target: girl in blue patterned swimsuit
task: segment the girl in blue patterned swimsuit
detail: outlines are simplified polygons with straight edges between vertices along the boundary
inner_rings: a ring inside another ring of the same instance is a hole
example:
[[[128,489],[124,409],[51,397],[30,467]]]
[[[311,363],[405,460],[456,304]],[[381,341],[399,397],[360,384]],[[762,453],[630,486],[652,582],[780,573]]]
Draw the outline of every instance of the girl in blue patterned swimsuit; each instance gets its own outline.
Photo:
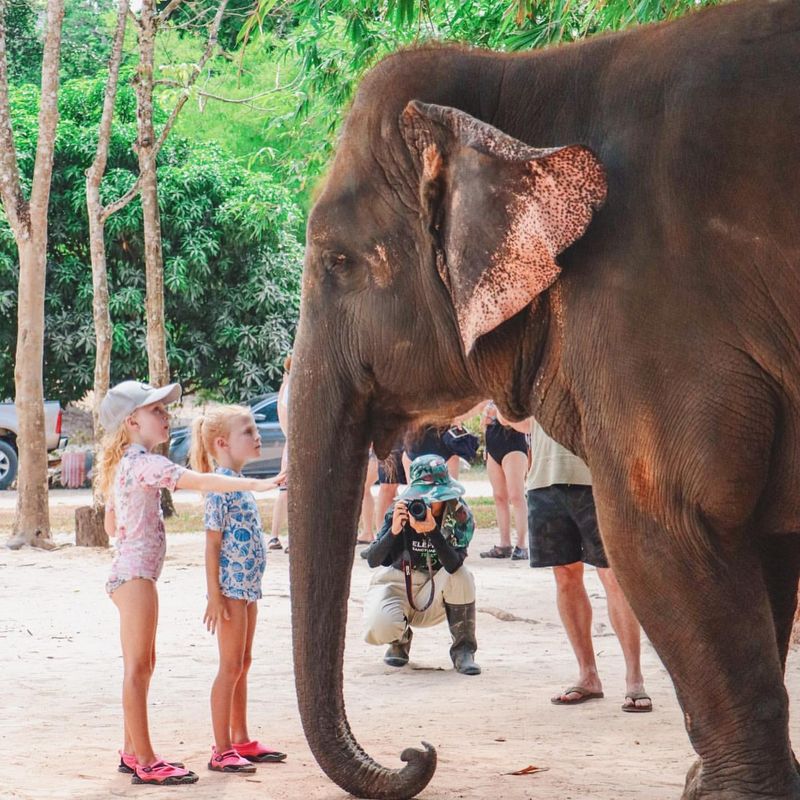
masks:
[[[259,511],[252,492],[208,492],[205,499],[207,606],[204,621],[209,631],[217,633],[220,659],[219,670],[211,690],[211,706],[215,743],[208,766],[213,771],[250,774],[255,771],[254,762],[283,761],[287,756],[250,739],[246,719],[247,676],[257,618],[257,601],[262,597],[261,582],[265,567],[265,546]],[[192,431],[191,465],[196,471],[232,475],[239,475],[245,463],[260,456],[261,440],[251,409],[238,406],[219,406],[195,420]]]

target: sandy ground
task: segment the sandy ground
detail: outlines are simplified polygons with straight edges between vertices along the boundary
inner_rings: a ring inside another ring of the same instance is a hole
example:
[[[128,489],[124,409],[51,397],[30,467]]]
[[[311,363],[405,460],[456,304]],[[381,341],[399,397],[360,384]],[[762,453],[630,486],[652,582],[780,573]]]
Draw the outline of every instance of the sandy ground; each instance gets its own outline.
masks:
[[[623,660],[608,622],[598,578],[592,571],[586,577],[595,608],[596,646],[607,698],[575,708],[552,707],[548,697],[573,679],[574,662],[557,618],[552,577],[548,570],[530,570],[526,564],[480,560],[476,553],[492,543],[494,531],[479,531],[469,561],[478,585],[480,677],[459,676],[449,666],[447,626],[418,632],[414,640],[412,668],[393,670],[382,665],[382,649],[364,644],[360,635],[361,600],[371,572],[362,558],[355,559],[345,666],[346,701],[352,728],[366,751],[389,767],[399,766],[400,749],[425,739],[437,746],[439,771],[421,797],[429,800],[498,798],[503,800],[603,798],[678,798],[692,755],[669,678],[649,644],[643,646],[644,670],[657,710],[645,715],[622,714]],[[66,547],[53,552],[0,550],[0,798],[107,800],[112,797],[154,796],[163,790],[131,785],[129,777],[116,773],[117,749],[121,743],[120,685],[122,669],[115,608],[102,591],[112,553]],[[160,584],[159,660],[151,690],[151,724],[157,751],[184,760],[202,776],[198,785],[168,790],[196,798],[335,800],[346,796],[320,772],[306,745],[297,712],[291,666],[287,555],[270,554],[250,682],[251,734],[290,754],[285,765],[263,765],[253,777],[210,774],[205,768],[211,740],[208,693],[216,668],[216,644],[200,623],[204,608],[203,535],[170,535],[168,558]],[[795,702],[800,694],[800,661],[793,654],[787,680]],[[506,774],[531,764],[548,770],[524,777]]]

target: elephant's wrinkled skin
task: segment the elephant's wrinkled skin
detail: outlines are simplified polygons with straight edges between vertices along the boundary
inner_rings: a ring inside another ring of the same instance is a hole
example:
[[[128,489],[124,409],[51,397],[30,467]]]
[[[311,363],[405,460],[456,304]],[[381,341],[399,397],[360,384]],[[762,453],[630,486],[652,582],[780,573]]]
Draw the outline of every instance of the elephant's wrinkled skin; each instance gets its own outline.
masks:
[[[348,729],[342,697],[342,658],[350,573],[368,443],[385,456],[401,427],[434,417],[447,418],[490,396],[512,420],[534,415],[551,435],[589,461],[603,537],[624,590],[673,678],[698,761],[687,782],[684,798],[800,798],[800,784],[788,738],[788,703],[782,675],[796,599],[800,543],[800,215],[800,2],[755,0],[702,11],[680,21],[535,53],[504,55],[436,46],[388,57],[365,78],[348,117],[336,157],[309,221],[300,328],[292,371],[290,455],[294,652],[299,704],[309,745],[329,777],[360,798],[408,798],[423,789],[435,769],[435,751],[406,751],[403,771],[385,769],[365,755]]]

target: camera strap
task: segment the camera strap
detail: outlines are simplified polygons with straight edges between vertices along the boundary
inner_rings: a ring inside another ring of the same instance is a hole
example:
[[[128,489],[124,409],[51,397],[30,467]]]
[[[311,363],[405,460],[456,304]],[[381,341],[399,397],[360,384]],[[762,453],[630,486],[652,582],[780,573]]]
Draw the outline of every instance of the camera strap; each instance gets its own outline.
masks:
[[[405,546],[401,557],[402,569],[404,577],[407,598],[411,608],[419,612],[425,612],[433,603],[436,589],[434,580],[435,574],[432,565],[430,551],[426,547],[426,563],[428,574],[428,579],[430,586],[430,591],[428,599],[426,603],[422,608],[418,608],[415,603],[414,596],[412,578],[412,572],[411,549],[408,536],[409,538],[410,525],[406,524],[403,533]],[[447,516],[449,508],[446,508],[441,524],[443,524]]]

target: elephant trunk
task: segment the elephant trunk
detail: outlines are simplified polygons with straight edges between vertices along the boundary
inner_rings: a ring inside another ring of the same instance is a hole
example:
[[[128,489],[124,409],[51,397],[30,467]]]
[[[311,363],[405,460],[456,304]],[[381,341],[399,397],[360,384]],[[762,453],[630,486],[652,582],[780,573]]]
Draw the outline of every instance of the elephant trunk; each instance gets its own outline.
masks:
[[[348,601],[358,519],[368,453],[367,410],[365,400],[336,381],[316,350],[299,346],[295,350],[291,373],[289,449],[289,523],[291,552],[290,569],[295,680],[301,720],[311,751],[326,774],[354,797],[399,800],[414,797],[428,784],[436,769],[436,753],[433,747],[423,742],[424,750],[406,749],[400,756],[407,766],[389,770],[373,760],[359,745],[348,726],[343,699],[343,657]]]

